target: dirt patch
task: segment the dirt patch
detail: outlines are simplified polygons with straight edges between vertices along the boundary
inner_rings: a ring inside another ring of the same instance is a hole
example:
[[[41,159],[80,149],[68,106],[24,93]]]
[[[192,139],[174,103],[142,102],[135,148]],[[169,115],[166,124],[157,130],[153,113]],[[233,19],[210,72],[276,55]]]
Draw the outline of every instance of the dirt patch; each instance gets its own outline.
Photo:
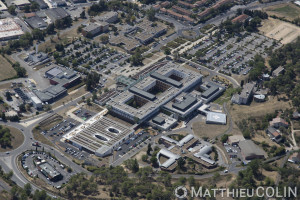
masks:
[[[295,5],[292,3],[284,3],[282,4],[276,5],[268,7],[264,9],[267,13],[269,16],[274,15],[278,17],[280,17],[285,18],[289,20],[293,20],[298,17],[300,17],[300,8]]]
[[[24,140],[24,136],[22,132],[17,129],[13,127],[7,126],[2,125],[3,128],[7,128],[11,131],[10,132],[13,137],[11,143],[12,147],[10,149],[9,147],[5,148],[0,148],[0,152],[4,152],[13,150],[17,148],[21,145],[22,145]]]
[[[86,104],[82,107],[88,110],[93,112],[97,112],[97,113],[102,111],[103,109],[104,111],[104,108],[94,103],[90,104],[92,105],[88,105]]]
[[[1,84],[0,86],[0,90],[7,89],[11,89],[11,83],[4,83],[6,84]]]
[[[0,64],[1,62],[0,67],[1,72],[0,75],[0,81],[12,78],[16,76],[17,74],[13,67],[11,65],[4,57],[0,55]]]
[[[228,124],[226,125],[207,124],[205,122],[196,122],[192,124],[193,130],[196,135],[203,138],[203,137],[207,137],[211,139],[212,139],[223,133],[227,130],[229,126]]]
[[[33,129],[33,135],[34,139],[44,144],[46,144],[50,146],[54,147],[54,144],[43,135],[40,133],[41,131],[37,129]]]
[[[243,119],[247,119],[250,117],[255,117],[264,116],[268,113],[274,113],[275,110],[281,110],[279,109],[285,110],[286,108],[290,108],[290,102],[288,101],[279,101],[278,102],[277,97],[272,96],[268,96],[269,100],[265,102],[259,103],[258,103],[254,101],[249,105],[251,106],[245,105],[241,105],[233,104],[229,106],[228,105],[233,121],[240,121]]]
[[[269,19],[265,20],[262,21],[262,25],[259,29],[260,32],[266,36],[280,41],[282,44],[286,44],[291,42],[295,40],[299,35],[300,37],[300,28],[292,24],[276,19],[274,19],[270,17]]]

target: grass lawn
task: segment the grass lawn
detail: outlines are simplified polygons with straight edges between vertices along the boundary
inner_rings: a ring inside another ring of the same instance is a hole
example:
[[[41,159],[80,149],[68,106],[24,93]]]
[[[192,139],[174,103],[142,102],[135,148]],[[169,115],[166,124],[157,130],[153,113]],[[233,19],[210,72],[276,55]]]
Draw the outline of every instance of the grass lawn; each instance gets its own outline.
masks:
[[[275,15],[279,17],[283,17],[289,20],[293,20],[298,17],[300,17],[300,7],[292,3],[283,3],[281,4],[270,6],[265,9],[269,15]]]
[[[218,98],[213,102],[216,103],[220,105],[223,105],[224,102],[228,102],[231,98],[234,93],[236,93],[237,90],[234,88],[227,88],[223,94],[223,95]]]
[[[0,55],[0,72],[1,70],[0,77],[0,81],[15,77],[17,74],[13,67],[11,65],[4,57]]]
[[[33,129],[33,135],[34,139],[44,144],[46,144],[50,146],[54,147],[54,144],[43,135],[41,134],[39,130],[35,129]]]
[[[8,126],[3,126],[3,128],[7,128],[10,129],[10,132],[13,137],[11,142],[12,148],[0,148],[0,152],[3,152],[10,151],[17,148],[22,144],[24,140],[24,136],[22,132],[15,128]]]
[[[286,16],[292,17],[294,18],[298,16],[299,15],[299,11],[298,9],[293,7],[289,5],[285,5],[285,6],[273,9],[272,11],[280,13]]]

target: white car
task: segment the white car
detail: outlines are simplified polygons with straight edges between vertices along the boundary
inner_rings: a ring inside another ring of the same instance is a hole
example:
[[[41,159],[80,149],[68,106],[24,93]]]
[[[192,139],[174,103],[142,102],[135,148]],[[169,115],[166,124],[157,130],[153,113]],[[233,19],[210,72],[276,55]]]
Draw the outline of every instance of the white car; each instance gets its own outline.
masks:
[[[228,172],[227,168],[225,171],[224,169],[224,173],[228,173]]]

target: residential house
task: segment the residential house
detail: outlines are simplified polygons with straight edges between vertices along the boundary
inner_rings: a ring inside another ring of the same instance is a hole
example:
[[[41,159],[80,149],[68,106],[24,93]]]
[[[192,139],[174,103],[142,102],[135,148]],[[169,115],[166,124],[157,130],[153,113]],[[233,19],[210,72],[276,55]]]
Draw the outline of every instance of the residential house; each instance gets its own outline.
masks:
[[[288,122],[283,119],[279,117],[274,118],[269,124],[271,124],[269,125],[275,128],[283,127],[288,128],[289,125]]]

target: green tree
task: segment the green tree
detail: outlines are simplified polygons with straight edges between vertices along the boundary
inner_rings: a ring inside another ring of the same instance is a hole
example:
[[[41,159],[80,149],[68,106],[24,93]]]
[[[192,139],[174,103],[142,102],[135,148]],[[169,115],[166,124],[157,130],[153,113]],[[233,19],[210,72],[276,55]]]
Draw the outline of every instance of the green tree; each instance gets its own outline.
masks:
[[[32,188],[30,184],[31,183],[28,183],[24,185],[24,190],[27,196],[31,196],[30,195],[32,191]]]
[[[103,44],[107,44],[109,41],[109,37],[106,35],[102,35],[104,36],[100,36],[100,39]]]
[[[155,21],[156,20],[155,15],[155,10],[152,8],[151,8],[148,10],[147,10],[146,14],[147,12],[147,17],[149,21]]]
[[[166,55],[170,55],[171,53],[171,49],[167,47],[166,47],[164,51],[164,52]]]
[[[80,18],[84,19],[86,16],[85,10],[83,10],[80,14]]]
[[[146,154],[142,156],[142,160],[143,162],[147,162],[148,160],[148,155]]]
[[[12,15],[16,15],[16,7],[13,5],[12,5],[8,7],[8,12]]]
[[[224,143],[226,143],[228,139],[228,135],[226,134],[224,134],[221,138],[221,142]]]
[[[147,155],[151,155],[151,151],[153,151],[153,150],[150,143],[148,145],[147,151]]]
[[[181,156],[177,161],[179,171],[180,170],[184,170],[186,168],[184,166],[186,162],[185,161]]]

